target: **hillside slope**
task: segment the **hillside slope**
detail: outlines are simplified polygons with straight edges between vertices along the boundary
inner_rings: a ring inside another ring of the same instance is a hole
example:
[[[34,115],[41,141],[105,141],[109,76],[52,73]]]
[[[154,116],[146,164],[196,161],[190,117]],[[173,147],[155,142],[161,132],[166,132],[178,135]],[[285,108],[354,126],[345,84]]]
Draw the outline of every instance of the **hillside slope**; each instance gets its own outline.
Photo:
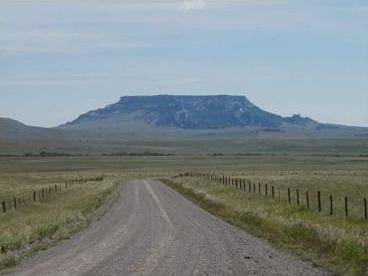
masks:
[[[8,118],[0,118],[0,139],[5,139],[20,140],[27,139],[31,140],[38,139],[43,139],[47,137],[52,138],[56,138],[62,131],[55,129],[50,129],[38,127],[34,127],[28,126],[18,121]]]
[[[213,96],[186,96],[159,95],[155,96],[130,96],[122,97],[118,102],[96,110],[85,113],[73,121],[61,126],[60,129],[89,130],[94,130],[100,133],[131,133],[154,136],[160,134],[185,136],[189,135],[202,135],[215,136],[223,138],[234,136],[239,137],[264,138],[262,137],[293,138],[325,137],[330,138],[365,136],[368,132],[368,128],[352,127],[320,123],[309,118],[296,115],[289,117],[283,117],[263,110],[252,103],[244,96],[217,95]]]
[[[14,120],[0,117],[0,154],[33,152],[38,153],[42,151],[54,152],[83,153],[140,152],[144,151],[173,153],[178,152],[194,153],[203,152],[254,152],[264,148],[272,152],[275,145],[286,150],[296,147],[306,151],[314,143],[328,145],[328,142],[312,142],[322,139],[333,139],[332,144],[346,144],[354,148],[354,152],[359,154],[366,152],[365,147],[368,136],[368,128],[353,127],[319,123],[311,119],[295,115],[291,117],[283,117],[263,110],[253,104],[244,97],[234,96],[178,96],[161,95],[153,96],[122,97],[119,102],[97,110],[91,111],[80,116],[74,121],[55,128],[30,127]],[[301,139],[295,145],[290,139]],[[264,138],[269,141],[265,143],[271,147],[265,146]],[[340,150],[329,150],[329,152],[339,152]],[[347,142],[336,141],[343,138]]]
[[[250,102],[246,97],[240,96],[217,95],[215,96],[186,96],[158,95],[156,96],[132,96],[122,97],[119,102],[110,105],[102,109],[94,110],[82,115],[75,120],[65,125],[67,127],[76,127],[82,128],[85,126],[91,127],[100,125],[108,128],[112,126],[118,127],[124,123],[136,121],[158,128],[172,128],[196,130],[207,129],[239,128],[248,127],[276,128],[285,125],[295,125],[310,126],[318,124],[310,119],[297,116],[286,118],[264,111]]]

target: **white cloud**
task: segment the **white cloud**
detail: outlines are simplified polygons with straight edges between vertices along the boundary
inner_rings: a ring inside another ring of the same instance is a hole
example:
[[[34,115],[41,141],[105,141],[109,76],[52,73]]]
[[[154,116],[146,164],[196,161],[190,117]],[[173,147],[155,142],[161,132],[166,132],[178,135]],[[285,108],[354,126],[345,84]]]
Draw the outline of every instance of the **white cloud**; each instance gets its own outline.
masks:
[[[206,0],[184,0],[183,5],[183,7],[184,11],[188,12],[194,10],[199,10],[204,9],[207,5],[207,4]]]

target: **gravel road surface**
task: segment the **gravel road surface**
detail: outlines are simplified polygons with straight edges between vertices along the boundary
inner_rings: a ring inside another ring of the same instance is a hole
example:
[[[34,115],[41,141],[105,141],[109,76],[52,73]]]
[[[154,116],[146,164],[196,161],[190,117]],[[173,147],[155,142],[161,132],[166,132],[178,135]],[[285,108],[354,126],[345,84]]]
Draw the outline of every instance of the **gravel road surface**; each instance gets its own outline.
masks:
[[[302,261],[297,258],[275,250],[265,242],[254,237],[224,222],[201,209],[174,191],[159,182],[147,179],[131,181],[123,186],[118,199],[111,209],[99,220],[92,223],[90,227],[70,240],[65,241],[27,261],[12,271],[10,275],[35,275],[39,276],[48,275],[52,276],[65,275],[187,275],[319,275],[326,275],[311,265]]]

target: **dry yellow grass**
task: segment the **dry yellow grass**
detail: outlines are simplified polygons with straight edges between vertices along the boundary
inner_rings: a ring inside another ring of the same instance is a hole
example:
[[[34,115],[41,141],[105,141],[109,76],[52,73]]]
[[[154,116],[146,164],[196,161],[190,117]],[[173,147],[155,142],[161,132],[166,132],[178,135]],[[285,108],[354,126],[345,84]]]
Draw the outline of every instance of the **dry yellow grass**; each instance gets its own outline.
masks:
[[[79,177],[89,177],[104,174],[109,175],[108,181],[126,178],[127,172],[131,178],[140,178],[159,174],[167,176],[187,170],[209,171],[264,183],[285,189],[290,186],[293,190],[293,200],[295,200],[295,189],[299,188],[301,192],[308,190],[311,194],[311,207],[316,210],[315,193],[319,189],[322,193],[323,213],[309,212],[302,208],[287,206],[286,193],[282,193],[282,204],[271,203],[271,199],[252,195],[242,195],[236,191],[203,181],[184,179],[179,181],[188,187],[204,194],[197,202],[205,201],[209,210],[214,208],[224,219],[295,252],[322,265],[347,274],[364,274],[368,260],[366,251],[368,230],[366,222],[361,221],[363,213],[361,201],[364,196],[368,196],[368,157],[272,156],[226,156],[184,155],[186,156],[140,157],[133,156],[103,157],[99,156],[27,158],[0,158],[0,198],[32,191],[45,185],[62,182]],[[43,212],[38,204],[33,204],[31,209],[19,209],[12,219],[10,214],[0,214],[0,227],[7,230],[0,233],[0,243],[5,243],[8,251],[24,248],[30,241],[36,249],[45,246],[39,241],[41,236],[46,240],[67,237],[88,223],[88,212],[98,206],[113,183],[103,182],[102,186],[97,185],[88,191],[72,194],[62,193],[59,200],[42,203],[47,209]],[[336,211],[343,216],[329,217],[326,198],[330,192],[334,195]],[[341,211],[342,196],[348,196],[352,219],[347,223]],[[22,225],[23,229],[17,229],[17,225]],[[303,205],[304,197],[300,197]]]
[[[195,202],[203,201],[206,208],[230,222],[254,233],[273,242],[277,245],[296,252],[305,258],[313,261],[318,265],[327,267],[335,272],[346,275],[360,275],[368,273],[368,223],[362,220],[348,221],[338,216],[329,217],[294,205],[290,206],[284,201],[280,202],[253,193],[244,193],[231,187],[222,185],[216,182],[195,177],[187,177],[174,180],[177,184],[182,185],[184,194],[194,193]]]
[[[90,221],[90,214],[101,206],[108,195],[111,194],[118,183],[114,177],[107,177],[103,182],[88,182],[84,184],[70,188],[56,194],[49,200],[41,202],[31,202],[24,206],[20,206],[15,210],[11,210],[5,213],[0,212],[0,246],[1,250],[0,261],[0,268],[17,264],[21,258],[36,251],[47,248],[51,244],[58,240],[68,238],[75,233],[87,226]],[[44,175],[38,173],[34,174],[14,174],[10,176],[2,178],[2,180],[7,179],[7,183],[16,182],[13,187],[9,184],[0,187],[5,190],[8,196],[31,191],[45,184],[54,183],[76,176],[75,174],[65,174],[59,173]],[[94,175],[90,173],[89,176]]]

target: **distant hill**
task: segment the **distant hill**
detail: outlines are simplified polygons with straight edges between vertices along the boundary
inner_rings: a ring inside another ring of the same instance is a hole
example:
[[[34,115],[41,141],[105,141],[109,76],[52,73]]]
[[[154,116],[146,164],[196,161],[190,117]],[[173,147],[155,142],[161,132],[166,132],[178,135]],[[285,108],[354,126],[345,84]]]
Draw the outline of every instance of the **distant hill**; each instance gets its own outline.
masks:
[[[0,139],[9,140],[22,140],[26,139],[30,140],[39,139],[44,139],[48,137],[53,137],[51,136],[57,137],[58,133],[60,134],[61,131],[56,129],[50,129],[38,127],[34,127],[28,126],[22,123],[12,119],[8,118],[0,118]]]
[[[250,102],[246,97],[221,95],[213,96],[181,96],[159,95],[157,96],[136,96],[122,97],[118,102],[82,115],[73,121],[54,128],[31,127],[14,120],[6,118],[0,118],[0,154],[11,152],[39,152],[43,151],[58,152],[90,153],[99,152],[138,152],[144,150],[169,153],[177,147],[179,141],[184,141],[185,151],[190,152],[192,141],[222,141],[226,140],[239,141],[263,139],[277,140],[288,139],[368,139],[368,128],[354,127],[320,123],[307,117],[296,115],[289,117],[283,117],[263,110]],[[202,150],[217,151],[217,146]]]
[[[7,118],[0,118],[0,155],[9,153],[18,154],[24,154],[28,152],[40,152],[44,150],[50,150],[63,151],[77,145],[77,141],[83,137],[82,132],[72,131],[68,131],[55,128],[45,128],[28,126],[15,120]]]
[[[163,128],[196,129],[213,129],[234,128],[253,127],[276,128],[285,125],[301,125],[306,126],[319,124],[308,118],[303,118],[298,115],[289,118],[285,118],[265,111],[254,105],[245,96],[230,96],[226,95],[208,96],[185,96],[159,95],[157,96],[130,96],[122,97],[119,102],[109,105],[103,109],[94,110],[80,116],[75,120],[64,125],[64,127],[77,127],[79,128],[95,126],[118,127],[129,121],[137,121],[142,122],[153,127]]]
[[[181,96],[159,95],[157,96],[136,96],[122,97],[118,102],[82,115],[73,121],[54,128],[45,128],[28,126],[12,119],[0,118],[0,155],[14,154],[18,155],[47,153],[56,154],[118,154],[122,153],[137,154],[144,152],[164,154],[181,153],[227,153],[292,152],[303,152],[317,154],[322,152],[330,154],[367,154],[368,128],[337,125],[320,123],[312,119],[298,115],[283,117],[263,110],[250,102],[246,97],[221,95],[213,96]]]
[[[222,136],[231,135],[250,137],[292,137],[296,138],[311,137],[353,137],[357,135],[363,135],[368,132],[368,128],[351,127],[319,123],[311,118],[294,115],[290,117],[283,117],[266,111],[256,106],[243,96],[218,95],[212,96],[188,96],[159,95],[155,96],[124,96],[118,102],[82,115],[73,121],[61,126],[60,129],[89,130],[95,130],[100,132],[119,133],[161,133],[186,135],[193,134]]]

